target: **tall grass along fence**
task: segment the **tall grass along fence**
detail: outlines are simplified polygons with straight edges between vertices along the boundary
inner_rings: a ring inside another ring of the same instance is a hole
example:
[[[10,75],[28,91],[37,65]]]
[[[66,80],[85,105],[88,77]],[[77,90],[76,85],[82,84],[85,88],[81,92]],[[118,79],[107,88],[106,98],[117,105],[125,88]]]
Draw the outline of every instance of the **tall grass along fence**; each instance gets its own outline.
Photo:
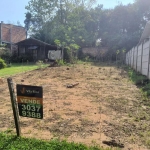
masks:
[[[147,40],[143,40],[145,41],[139,44],[135,47],[134,47],[129,51],[126,53],[126,64],[138,72],[146,76],[150,79],[150,39],[145,39]]]

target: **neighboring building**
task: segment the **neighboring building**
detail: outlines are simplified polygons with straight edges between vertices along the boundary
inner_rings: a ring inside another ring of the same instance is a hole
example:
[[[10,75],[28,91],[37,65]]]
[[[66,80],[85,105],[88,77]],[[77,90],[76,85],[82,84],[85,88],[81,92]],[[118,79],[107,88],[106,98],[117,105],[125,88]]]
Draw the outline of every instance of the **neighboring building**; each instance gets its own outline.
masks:
[[[13,44],[16,43],[18,42],[26,39],[26,31],[24,27],[19,26],[10,24],[6,24],[1,21],[0,26],[0,44],[7,44],[7,47],[11,49],[11,52],[16,49],[16,46]]]
[[[52,58],[51,61],[52,59],[53,61],[53,58],[57,58],[58,53],[59,55],[60,50],[62,54],[62,49],[58,50],[57,46],[51,45],[42,41],[38,40],[34,38],[29,38],[27,39],[26,39],[17,43],[15,43],[18,47],[17,53],[19,57],[20,56],[25,55],[25,54],[30,56],[35,61],[40,60],[44,60],[49,58],[47,57]],[[57,49],[56,57],[54,56],[48,56],[50,55],[50,51],[52,52],[51,55],[55,55],[54,51],[56,51]]]

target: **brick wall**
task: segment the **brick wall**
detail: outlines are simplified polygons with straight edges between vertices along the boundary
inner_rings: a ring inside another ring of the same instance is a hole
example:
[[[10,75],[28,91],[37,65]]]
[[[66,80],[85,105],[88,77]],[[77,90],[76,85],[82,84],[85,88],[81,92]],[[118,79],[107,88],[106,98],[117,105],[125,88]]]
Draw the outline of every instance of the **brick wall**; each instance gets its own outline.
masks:
[[[10,26],[5,24],[1,24],[1,37],[2,35],[1,40],[4,41],[10,42],[11,38],[10,40]]]
[[[2,27],[2,34],[1,32],[2,40],[2,41],[9,42],[16,43],[18,42],[26,39],[26,33],[25,28],[19,26],[8,24],[0,24],[2,25],[1,29]]]
[[[15,43],[19,42],[26,39],[26,32],[25,28],[21,27],[13,26],[12,29],[12,42]]]

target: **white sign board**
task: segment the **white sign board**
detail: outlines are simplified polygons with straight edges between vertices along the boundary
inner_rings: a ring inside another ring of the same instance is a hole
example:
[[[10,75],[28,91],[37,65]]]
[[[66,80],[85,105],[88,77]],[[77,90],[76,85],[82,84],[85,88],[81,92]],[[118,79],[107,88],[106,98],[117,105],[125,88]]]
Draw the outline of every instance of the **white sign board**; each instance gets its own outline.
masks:
[[[62,59],[62,55],[61,50],[55,50],[57,51],[53,50],[49,50],[48,53],[48,58],[51,60],[58,60]]]

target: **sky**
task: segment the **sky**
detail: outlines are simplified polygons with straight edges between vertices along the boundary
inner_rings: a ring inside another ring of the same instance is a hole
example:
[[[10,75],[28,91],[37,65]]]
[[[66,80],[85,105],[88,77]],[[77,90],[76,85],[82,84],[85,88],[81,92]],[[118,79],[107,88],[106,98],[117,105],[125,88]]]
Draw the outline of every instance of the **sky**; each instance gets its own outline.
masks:
[[[27,12],[25,8],[25,7],[28,3],[31,0],[0,0],[0,21],[3,21],[5,23],[17,24],[18,20],[22,26],[24,26],[25,14]],[[125,5],[129,3],[133,3],[135,1],[133,0],[97,0],[97,4],[103,4],[103,7],[106,8],[114,8],[118,3],[118,1],[123,3]]]

